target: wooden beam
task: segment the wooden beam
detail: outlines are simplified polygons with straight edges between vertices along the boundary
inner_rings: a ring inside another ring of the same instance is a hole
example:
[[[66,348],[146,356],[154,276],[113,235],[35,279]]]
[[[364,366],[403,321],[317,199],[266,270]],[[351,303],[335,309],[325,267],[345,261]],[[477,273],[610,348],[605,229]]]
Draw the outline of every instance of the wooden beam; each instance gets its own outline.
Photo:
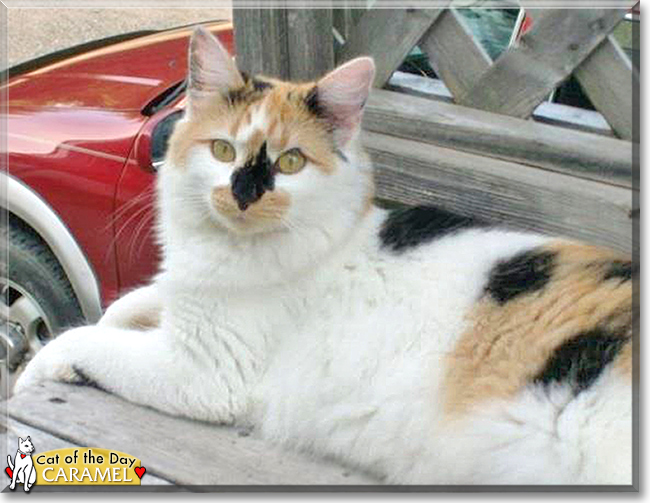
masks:
[[[632,187],[632,145],[627,141],[559,128],[555,126],[519,119],[385,90],[373,90],[367,104],[363,125],[366,130],[417,140],[449,148],[482,155],[489,158],[502,159],[626,187]]]
[[[479,80],[462,96],[458,97],[457,102],[467,106],[527,119],[536,108],[560,82],[567,78],[576,67],[600,44],[626,13],[626,9],[557,9],[547,11],[538,17],[531,30],[521,38],[518,45],[504,53]]]
[[[271,9],[238,8],[238,4],[246,4],[245,0],[233,0],[233,19],[236,53],[236,59],[239,69],[253,75],[262,74],[286,80],[290,78],[288,35],[286,10],[277,8]]]
[[[374,58],[377,70],[374,83],[374,87],[381,87],[387,82],[394,70],[398,68],[406,56],[417,43],[425,32],[445,9],[438,9],[421,10],[417,9],[374,9],[366,12],[358,22],[344,46],[337,53],[336,57],[337,65],[360,55],[369,55]]]
[[[614,38],[610,35],[595,49],[583,63],[576,68],[575,76],[597,109],[603,114],[618,136],[625,139],[631,140],[633,136],[633,104],[632,94],[634,85],[638,85],[639,76],[628,57],[620,47]]]
[[[492,61],[487,53],[474,38],[472,34],[455,10],[447,9],[423,36],[419,44],[421,48],[428,56],[430,62],[439,78],[441,78],[454,97],[464,96],[475,83],[490,67]]]
[[[613,130],[600,112],[544,101],[534,110],[532,118],[537,121],[572,129],[579,130],[606,136],[614,137]],[[418,96],[449,103],[453,102],[453,96],[442,80],[397,71],[395,71],[384,89],[400,92],[413,96]]]
[[[307,81],[316,79],[326,73],[334,67],[334,43],[332,30],[333,22],[331,9],[289,9],[286,11],[288,35],[289,71],[291,80],[298,81]]]
[[[235,428],[178,418],[130,403],[118,397],[93,388],[49,382],[12,397],[5,405],[10,418],[27,423],[52,435],[78,445],[96,446],[125,452],[141,459],[147,468],[147,472],[179,485],[273,485],[277,484],[298,485],[345,485],[378,484],[375,480],[328,461],[320,461],[273,445],[249,433]]]
[[[434,204],[465,215],[478,216],[514,229],[534,231],[575,238],[627,252],[632,251],[632,190],[518,164],[376,133],[365,133],[363,140],[372,157],[375,167],[378,197],[410,204]]]

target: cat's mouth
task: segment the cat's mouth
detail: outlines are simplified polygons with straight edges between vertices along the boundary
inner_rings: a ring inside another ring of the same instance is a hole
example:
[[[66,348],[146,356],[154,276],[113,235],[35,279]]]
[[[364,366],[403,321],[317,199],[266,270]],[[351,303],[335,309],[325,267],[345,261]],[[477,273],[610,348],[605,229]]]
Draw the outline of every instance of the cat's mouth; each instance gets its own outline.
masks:
[[[241,209],[234,197],[230,186],[221,186],[213,189],[211,200],[212,205],[227,227],[236,232],[247,233],[269,231],[280,227],[284,217],[289,208],[291,199],[289,193],[281,189],[265,192],[260,199],[245,208]]]

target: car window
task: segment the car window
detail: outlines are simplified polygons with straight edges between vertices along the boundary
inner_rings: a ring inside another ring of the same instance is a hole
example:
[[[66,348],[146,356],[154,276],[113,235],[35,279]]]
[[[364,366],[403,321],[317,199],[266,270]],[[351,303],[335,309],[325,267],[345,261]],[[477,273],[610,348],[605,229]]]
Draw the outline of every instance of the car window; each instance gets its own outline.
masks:
[[[182,118],[183,114],[183,110],[179,110],[170,114],[157,124],[153,131],[151,141],[151,160],[153,168],[158,168],[163,161],[165,157],[168,146],[168,142],[173,130],[174,126],[178,120]]]

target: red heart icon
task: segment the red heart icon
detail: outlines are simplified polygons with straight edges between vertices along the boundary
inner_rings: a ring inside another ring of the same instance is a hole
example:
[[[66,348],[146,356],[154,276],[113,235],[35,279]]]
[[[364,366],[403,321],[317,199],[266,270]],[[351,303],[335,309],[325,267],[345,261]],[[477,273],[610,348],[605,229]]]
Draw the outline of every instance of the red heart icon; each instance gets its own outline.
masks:
[[[10,467],[6,467],[5,471],[11,479],[12,477],[13,479],[13,472],[11,468]]]
[[[135,467],[135,471],[139,478],[141,479],[144,474],[145,474],[146,470],[146,468],[144,467]]]

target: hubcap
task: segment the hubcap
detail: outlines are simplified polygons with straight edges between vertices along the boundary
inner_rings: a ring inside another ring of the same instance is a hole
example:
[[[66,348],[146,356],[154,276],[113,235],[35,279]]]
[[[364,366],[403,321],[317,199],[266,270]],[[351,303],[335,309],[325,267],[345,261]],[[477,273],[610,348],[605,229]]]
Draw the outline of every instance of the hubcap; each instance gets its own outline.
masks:
[[[53,336],[52,330],[45,314],[34,298],[21,287],[12,281],[5,278],[0,278],[0,396],[5,399],[10,395],[16,379],[27,363]]]

